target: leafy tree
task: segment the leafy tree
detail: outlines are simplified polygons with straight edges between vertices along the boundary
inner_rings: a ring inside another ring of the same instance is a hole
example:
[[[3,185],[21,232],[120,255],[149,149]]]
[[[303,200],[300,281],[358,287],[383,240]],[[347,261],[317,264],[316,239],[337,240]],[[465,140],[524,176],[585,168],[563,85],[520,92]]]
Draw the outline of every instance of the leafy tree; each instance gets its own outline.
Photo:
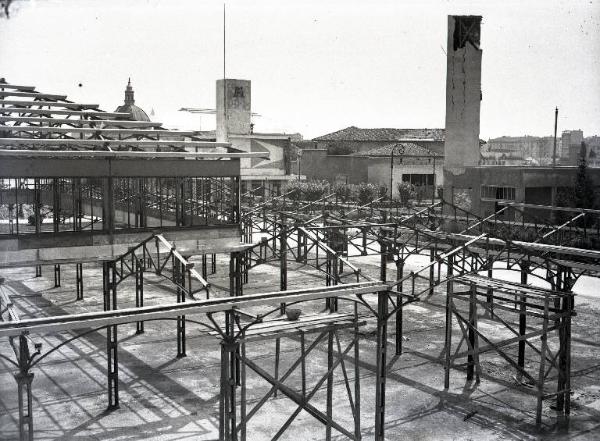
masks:
[[[378,192],[378,188],[376,185],[369,183],[361,183],[358,187],[358,201],[360,206],[365,205],[373,201],[377,196]]]
[[[401,204],[405,207],[409,207],[410,199],[416,198],[416,191],[414,185],[404,181],[397,184],[397,189]]]
[[[575,185],[574,196],[576,208],[594,208],[595,202],[594,186],[588,172],[587,162],[585,158],[586,156],[586,146],[584,142],[582,142]]]

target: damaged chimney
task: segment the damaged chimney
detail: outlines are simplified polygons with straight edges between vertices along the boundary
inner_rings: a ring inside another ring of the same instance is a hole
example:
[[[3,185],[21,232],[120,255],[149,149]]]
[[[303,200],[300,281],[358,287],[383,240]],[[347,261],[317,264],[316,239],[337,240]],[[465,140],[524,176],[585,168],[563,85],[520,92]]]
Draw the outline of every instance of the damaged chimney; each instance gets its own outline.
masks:
[[[482,16],[448,16],[448,23],[446,106],[444,183],[444,198],[449,201],[455,201],[454,195],[458,191],[462,193],[461,201],[468,201],[472,199],[470,192],[471,186],[468,177],[464,176],[466,167],[479,165],[480,153],[479,137],[480,123],[481,77],[481,68],[482,52],[480,48],[481,22]],[[465,208],[471,209],[469,202]]]

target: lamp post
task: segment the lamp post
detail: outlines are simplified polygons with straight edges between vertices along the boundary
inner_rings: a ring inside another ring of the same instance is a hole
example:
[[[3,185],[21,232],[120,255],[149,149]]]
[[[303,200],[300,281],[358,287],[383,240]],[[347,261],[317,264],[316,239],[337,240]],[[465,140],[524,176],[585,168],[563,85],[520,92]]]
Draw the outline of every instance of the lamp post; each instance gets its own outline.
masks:
[[[390,159],[390,201],[393,200],[393,179],[394,157],[394,152],[396,148],[400,148],[399,153],[400,153],[400,157],[401,159],[403,155],[405,150],[405,146],[402,144],[397,144],[392,147]]]

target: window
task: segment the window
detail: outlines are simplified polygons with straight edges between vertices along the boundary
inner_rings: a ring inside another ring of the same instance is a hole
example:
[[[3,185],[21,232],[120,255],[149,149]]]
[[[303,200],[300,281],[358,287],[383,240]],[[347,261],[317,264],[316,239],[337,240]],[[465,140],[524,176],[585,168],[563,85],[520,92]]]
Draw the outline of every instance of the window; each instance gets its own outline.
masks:
[[[482,185],[481,190],[481,199],[506,200],[516,200],[516,187],[508,187],[492,186]]]
[[[402,182],[408,182],[416,186],[429,186],[434,184],[434,174],[402,174]]]

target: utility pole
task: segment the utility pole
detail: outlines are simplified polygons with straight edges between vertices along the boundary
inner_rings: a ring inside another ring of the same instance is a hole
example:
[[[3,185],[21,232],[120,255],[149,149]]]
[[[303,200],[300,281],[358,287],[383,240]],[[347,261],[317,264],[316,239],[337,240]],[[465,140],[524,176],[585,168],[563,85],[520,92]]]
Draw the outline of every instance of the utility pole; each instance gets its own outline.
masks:
[[[555,116],[554,135],[553,158],[552,167],[555,168],[556,166],[557,141],[557,126],[558,110],[558,106],[555,109]],[[556,214],[554,208],[556,207],[557,187],[555,183],[551,190],[551,195],[552,209],[550,215],[550,219],[553,224],[556,220]]]
[[[553,155],[553,159],[552,166],[555,167],[556,165],[557,144],[557,125],[558,111],[558,107],[556,107],[555,110],[555,115],[554,134],[554,138]]]
[[[390,201],[393,200],[393,196],[392,198],[393,192],[393,174],[394,154],[394,150],[395,146],[393,146],[391,152],[390,172]]]

